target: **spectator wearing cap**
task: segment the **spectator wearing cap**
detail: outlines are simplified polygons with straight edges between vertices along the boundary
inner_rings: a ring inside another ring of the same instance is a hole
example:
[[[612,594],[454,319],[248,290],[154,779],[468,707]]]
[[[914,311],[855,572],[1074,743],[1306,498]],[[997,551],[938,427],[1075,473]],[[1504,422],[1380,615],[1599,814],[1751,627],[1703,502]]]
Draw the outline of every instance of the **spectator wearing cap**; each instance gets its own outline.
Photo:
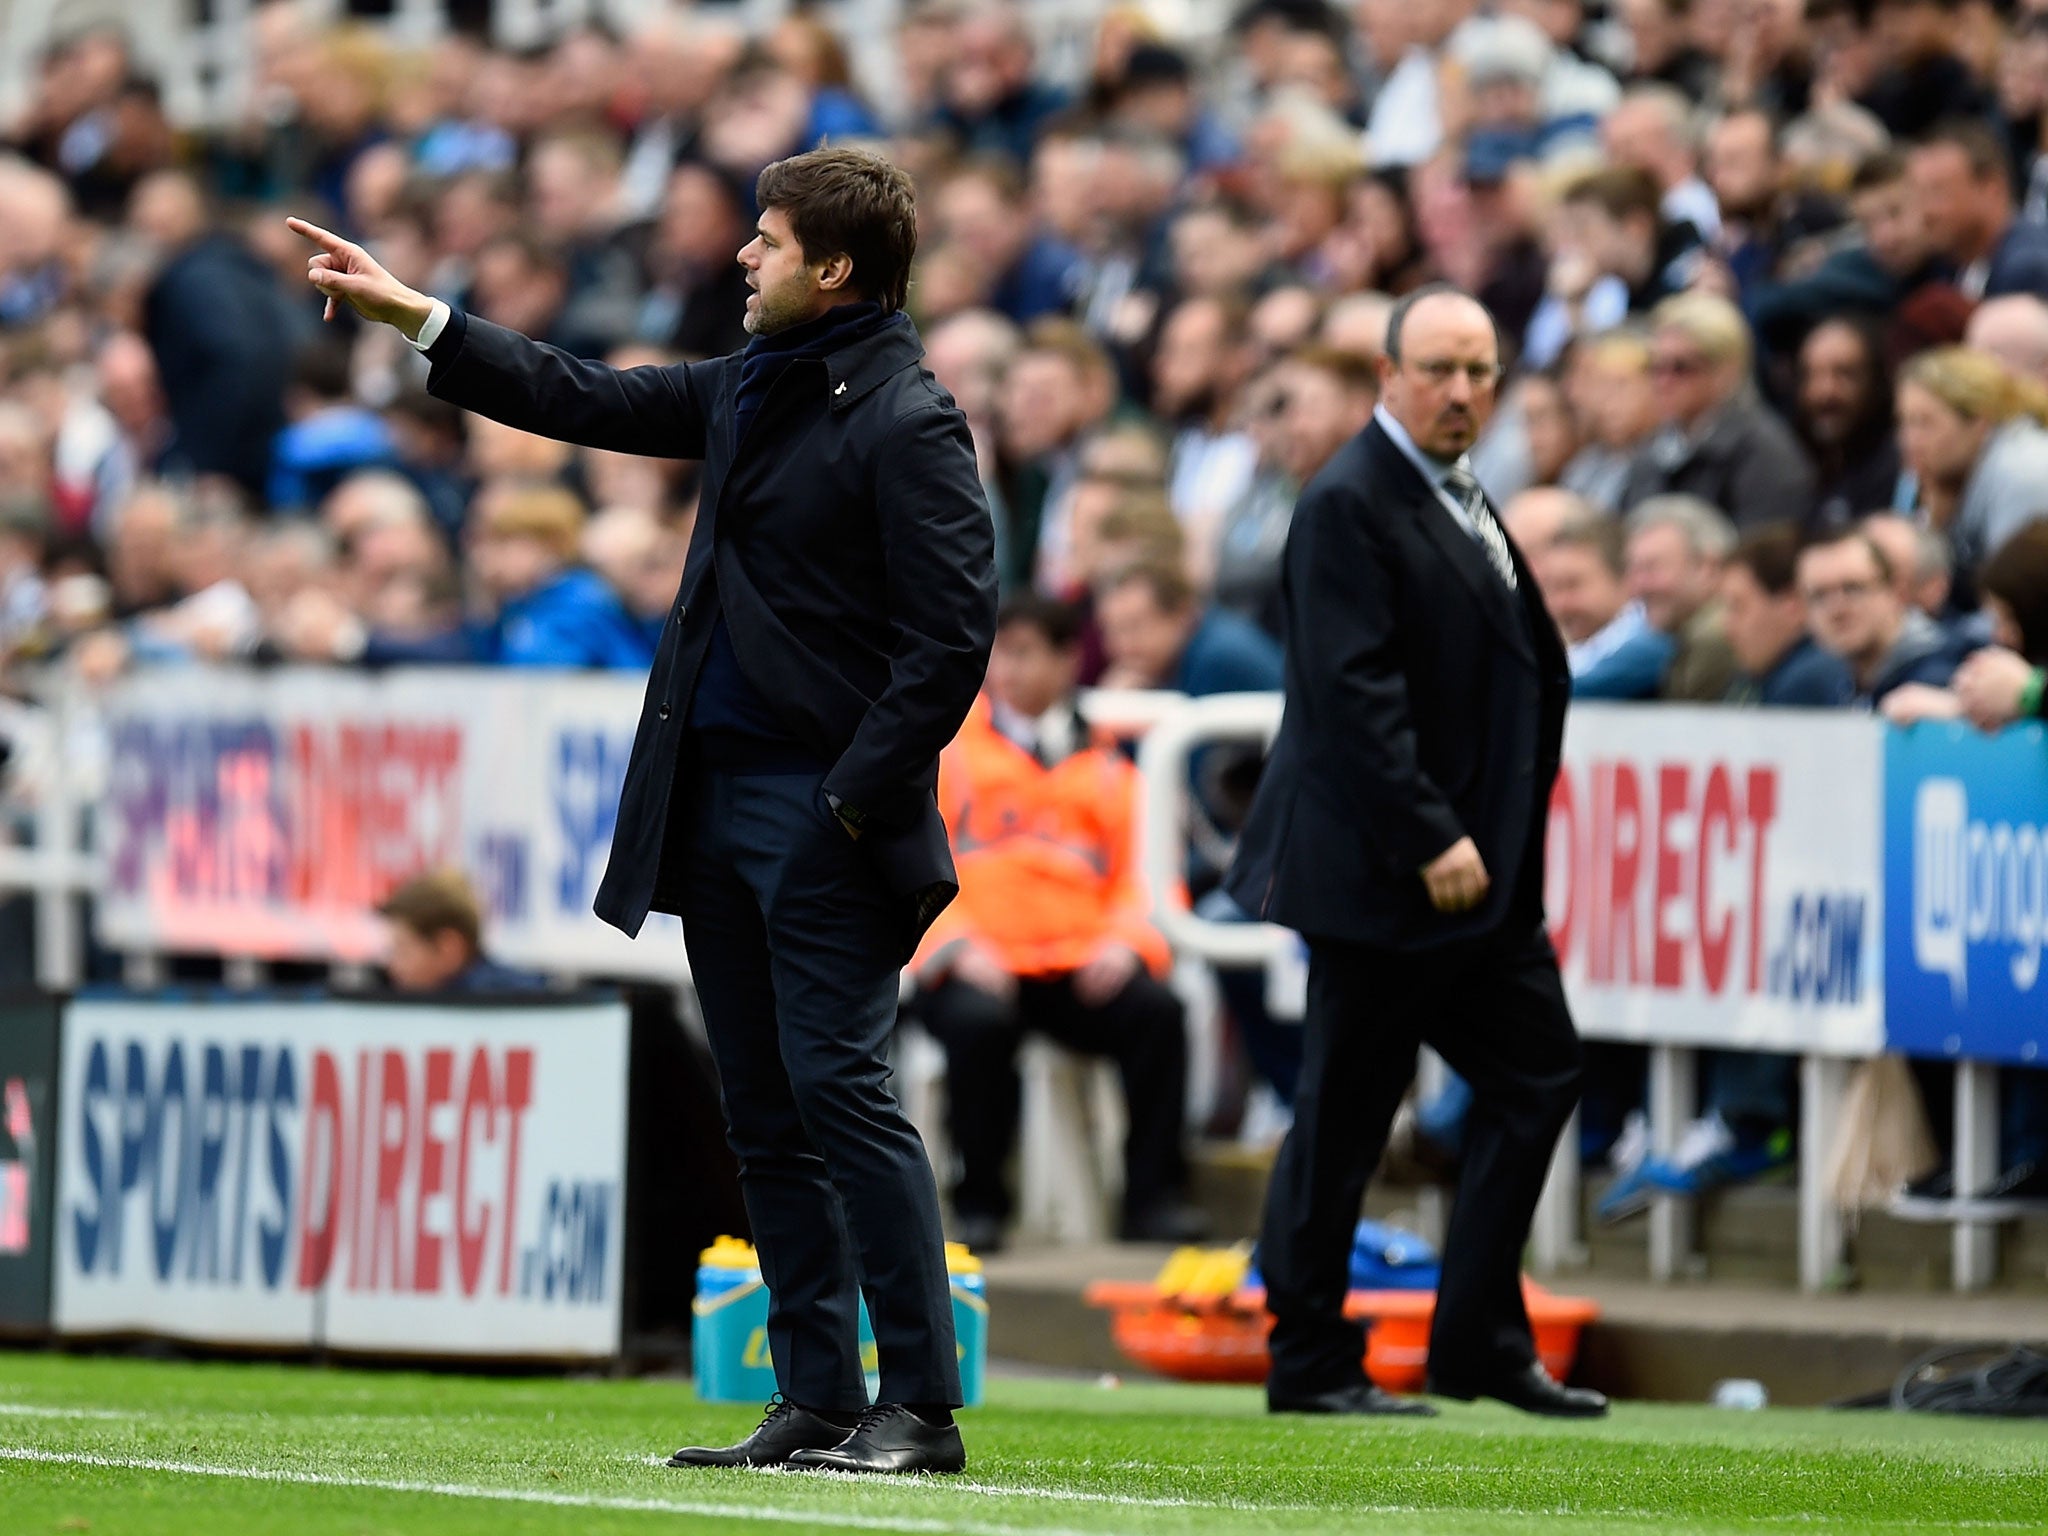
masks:
[[[939,242],[966,251],[986,289],[983,304],[1021,325],[1071,308],[1084,286],[1086,264],[1082,254],[1035,223],[1024,181],[1010,162],[985,155],[963,165],[940,180],[932,201],[931,224]]]
[[[1524,342],[1524,363],[1534,367],[1552,366],[1573,338],[1599,334],[1685,290],[1699,272],[1702,255],[1700,234],[1689,222],[1668,222],[1659,212],[1659,189],[1649,174],[1636,167],[1611,166],[1581,174],[1567,186],[1548,226],[1552,254],[1546,296],[1531,318]]]
[[[511,666],[645,669],[653,658],[648,636],[601,577],[576,565],[584,523],[583,506],[571,492],[552,486],[503,484],[484,488],[473,507],[468,538],[468,560],[477,583],[495,610],[479,634],[481,660]]]
[[[1693,496],[1667,495],[1653,498],[1636,507],[1625,520],[1627,586],[1631,597],[1642,604],[1651,626],[1674,642],[1673,654],[1657,692],[1667,702],[1716,703],[1725,699],[1737,669],[1725,630],[1719,597],[1722,570],[1737,541],[1736,529],[1715,507]]]
[[[1932,619],[1900,600],[1891,565],[1883,551],[1863,531],[1852,529],[1820,537],[1800,552],[1796,578],[1818,646],[1848,666],[1854,687],[1853,703],[1865,709],[1882,706],[1888,694],[1910,683],[1943,689],[1951,679],[1961,658],[1959,644]]]
[[[1796,580],[1801,533],[1790,525],[1768,525],[1753,529],[1739,540],[1722,574],[1720,588],[1723,624],[1739,672],[1727,696],[1728,703],[1769,707],[1843,707],[1854,697],[1854,683],[1843,660],[1820,649],[1809,631],[1806,606]]]
[[[1805,523],[1811,512],[1815,490],[1814,471],[1793,433],[1757,396],[1753,383],[1750,334],[1739,309],[1718,296],[1696,291],[1667,300],[1651,314],[1651,377],[1662,424],[1633,462],[1623,497],[1625,508],[1657,496],[1680,494],[1700,498],[1742,527],[1773,522]]]
[[[389,928],[384,968],[394,990],[410,995],[533,992],[545,985],[540,977],[492,962],[482,952],[482,906],[471,884],[459,870],[440,869],[414,876],[396,887],[376,909]]]
[[[1956,120],[1940,125],[1912,150],[1908,166],[1911,182],[1922,211],[1933,250],[1956,268],[1956,286],[1970,300],[2024,292],[2048,299],[2048,226],[2019,220],[2014,203],[2009,154],[1997,135],[1986,123]]]
[[[1799,349],[1794,427],[1817,469],[1817,490],[1807,527],[1838,529],[1874,509],[1890,508],[1901,501],[1901,469],[1893,417],[1893,393],[1880,336],[1873,322],[1847,315],[1825,320],[1809,333]]]
[[[2048,301],[2031,293],[2001,295],[1982,302],[1972,314],[1963,340],[1966,346],[1997,358],[2009,371],[2048,390]]]
[[[1904,467],[1916,478],[1919,516],[1950,541],[1957,578],[1956,605],[1964,611],[1974,607],[1974,573],[2015,531],[2048,513],[2048,394],[2012,375],[1994,358],[1961,347],[1922,353],[1903,367],[1897,389],[1900,452]]]

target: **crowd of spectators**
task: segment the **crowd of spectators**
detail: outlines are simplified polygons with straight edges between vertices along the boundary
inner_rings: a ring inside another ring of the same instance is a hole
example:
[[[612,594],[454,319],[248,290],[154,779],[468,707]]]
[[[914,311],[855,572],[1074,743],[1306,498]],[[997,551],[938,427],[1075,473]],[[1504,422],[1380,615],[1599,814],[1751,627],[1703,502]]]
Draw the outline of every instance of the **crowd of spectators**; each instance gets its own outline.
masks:
[[[2048,0],[1246,0],[1219,36],[1174,36],[1142,4],[1106,5],[1075,78],[1054,75],[1026,7],[993,0],[904,0],[886,82],[860,78],[822,9],[747,36],[706,3],[622,36],[588,23],[519,53],[461,32],[408,52],[367,23],[317,24],[289,0],[256,8],[250,86],[240,122],[202,133],[174,123],[118,30],[55,39],[0,161],[0,675],[53,656],[99,680],[142,658],[634,667],[647,662],[680,575],[695,507],[694,465],[574,449],[458,413],[425,393],[426,363],[390,331],[321,321],[287,211],[358,238],[403,281],[574,352],[632,366],[741,346],[742,272],[758,170],[825,139],[881,141],[921,186],[921,252],[909,298],[935,373],[971,420],[1006,588],[1077,603],[1079,680],[1210,692],[1278,684],[1278,564],[1296,491],[1372,415],[1386,316],[1395,297],[1435,280],[1476,292],[1497,316],[1509,375],[1474,467],[1529,556],[1585,697],[1880,710],[1897,721],[1962,715],[1989,727],[2042,708],[2048,518]],[[1750,1096],[1774,1135],[1787,1124],[1783,1092]]]

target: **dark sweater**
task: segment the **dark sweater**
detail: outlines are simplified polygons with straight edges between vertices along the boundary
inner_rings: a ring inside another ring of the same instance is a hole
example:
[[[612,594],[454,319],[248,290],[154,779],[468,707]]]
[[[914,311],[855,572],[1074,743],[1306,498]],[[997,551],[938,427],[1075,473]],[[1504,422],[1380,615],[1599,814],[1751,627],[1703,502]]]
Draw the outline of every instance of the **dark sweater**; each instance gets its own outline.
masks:
[[[706,760],[734,770],[764,773],[821,770],[829,766],[791,733],[772,707],[747,678],[721,610],[715,623],[691,698],[688,724]],[[795,362],[820,360],[841,347],[904,320],[900,313],[884,315],[877,304],[867,302],[837,307],[818,319],[748,342],[734,396],[734,442],[736,455],[775,383]],[[705,581],[716,580],[708,570]]]

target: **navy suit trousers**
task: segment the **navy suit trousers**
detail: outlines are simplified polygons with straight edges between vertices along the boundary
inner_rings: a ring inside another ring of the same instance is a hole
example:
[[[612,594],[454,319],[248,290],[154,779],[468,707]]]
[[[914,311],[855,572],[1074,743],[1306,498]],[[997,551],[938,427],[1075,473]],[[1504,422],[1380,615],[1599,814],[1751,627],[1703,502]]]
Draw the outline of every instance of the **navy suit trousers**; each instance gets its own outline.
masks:
[[[855,1412],[868,1402],[857,1342],[857,1299],[864,1294],[879,1353],[879,1401],[959,1405],[962,1400],[937,1190],[925,1148],[891,1092],[886,1058],[899,996],[902,908],[824,799],[821,773],[744,774],[688,765],[675,807],[690,823],[682,916],[686,945],[720,1082],[727,1127],[770,1301],[768,1337],[780,1391],[793,1402],[824,1411]]]

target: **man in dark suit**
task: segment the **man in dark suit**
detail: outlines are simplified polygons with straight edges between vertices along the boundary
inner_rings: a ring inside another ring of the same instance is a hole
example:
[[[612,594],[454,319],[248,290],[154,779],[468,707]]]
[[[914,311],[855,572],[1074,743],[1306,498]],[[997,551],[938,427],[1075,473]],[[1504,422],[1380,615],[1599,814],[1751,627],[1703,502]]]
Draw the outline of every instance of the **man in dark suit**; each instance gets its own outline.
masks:
[[[965,1459],[950,1410],[962,1402],[936,1187],[922,1144],[888,1089],[884,1052],[893,1027],[900,968],[957,886],[935,795],[938,755],[964,719],[982,680],[995,629],[993,537],[965,417],[920,367],[921,343],[901,309],[916,241],[913,188],[905,174],[873,154],[830,148],[769,165],[757,184],[761,220],[738,260],[748,270],[747,349],[713,361],[619,371],[569,356],[404,288],[353,245],[295,219],[292,226],[322,247],[308,273],[321,292],[398,327],[430,357],[432,392],[523,430],[613,451],[703,460],[701,504],[679,595],[652,670],[596,912],[631,934],[652,908],[680,914],[770,1301],[768,1336],[781,1394],[760,1427],[738,1446],[679,1450],[672,1465],[789,1465],[886,1472],[959,1471]],[[869,1407],[856,1340],[856,1305],[864,1295],[877,1340],[881,1403]]]
[[[1311,951],[1305,1052],[1294,1117],[1269,1187],[1259,1258],[1275,1325],[1267,1399],[1275,1412],[1430,1413],[1426,1405],[1387,1396],[1365,1381],[1362,1328],[1343,1317],[1352,1229],[1422,1042],[1433,1046],[1475,1090],[1431,1339],[1430,1390],[1453,1398],[1493,1397],[1534,1412],[1586,1416],[1606,1411],[1603,1397],[1553,1383],[1537,1361],[1520,1286],[1519,1259],[1556,1139],[1577,1099],[1581,1055],[1543,918],[1544,834],[1570,684],[1564,651],[1530,574],[1473,478],[1466,456],[1492,408],[1500,369],[1492,319],[1470,296],[1435,284],[1404,298],[1390,317],[1375,420],[1313,479],[1297,505],[1285,557],[1286,711],[1227,885],[1244,909],[1304,933]]]

